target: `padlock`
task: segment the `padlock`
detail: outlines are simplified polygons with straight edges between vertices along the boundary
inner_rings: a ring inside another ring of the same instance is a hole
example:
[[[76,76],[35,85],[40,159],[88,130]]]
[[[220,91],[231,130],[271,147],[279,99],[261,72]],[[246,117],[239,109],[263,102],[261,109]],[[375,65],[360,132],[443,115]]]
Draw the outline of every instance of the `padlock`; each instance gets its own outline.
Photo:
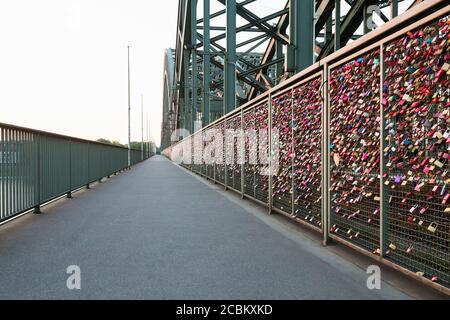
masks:
[[[421,271],[419,271],[415,273],[417,274],[415,275],[422,277],[426,274],[425,273]]]
[[[409,211],[410,213],[414,213],[418,207],[418,205],[417,204],[413,206]]]
[[[442,202],[443,205],[446,205],[450,197],[450,193],[447,193],[443,199]]]
[[[435,222],[431,223],[428,227],[427,230],[431,232],[431,233],[435,233],[438,227],[437,223]]]
[[[407,254],[411,254],[413,251],[413,247],[411,246],[409,246],[406,251]]]
[[[423,214],[427,212],[429,210],[427,209],[429,208],[425,207],[420,210],[420,214]]]

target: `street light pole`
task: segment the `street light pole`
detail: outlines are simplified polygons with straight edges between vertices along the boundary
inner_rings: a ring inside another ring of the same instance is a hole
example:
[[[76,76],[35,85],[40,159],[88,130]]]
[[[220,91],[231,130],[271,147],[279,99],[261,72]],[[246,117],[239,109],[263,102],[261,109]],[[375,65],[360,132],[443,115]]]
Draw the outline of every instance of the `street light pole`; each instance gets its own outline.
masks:
[[[144,128],[143,111],[143,96],[141,93],[141,161],[145,160],[144,159]]]
[[[146,146],[147,156],[148,158],[150,153],[149,150],[150,152],[149,143],[149,132],[148,128],[149,130],[148,121],[148,110],[146,113]]]
[[[130,89],[130,46],[127,47],[128,51],[128,168],[132,167],[131,166],[131,124],[130,120],[131,110]]]

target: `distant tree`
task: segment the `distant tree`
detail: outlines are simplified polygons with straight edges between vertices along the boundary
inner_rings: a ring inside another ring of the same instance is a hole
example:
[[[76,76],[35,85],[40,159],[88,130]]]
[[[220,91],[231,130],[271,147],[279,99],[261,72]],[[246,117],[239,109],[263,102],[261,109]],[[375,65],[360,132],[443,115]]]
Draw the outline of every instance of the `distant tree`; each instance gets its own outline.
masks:
[[[113,144],[111,141],[103,138],[99,138],[98,140],[97,138],[97,142],[108,144]]]
[[[141,142],[132,141],[130,144],[131,148],[132,149],[137,150],[141,150]]]
[[[124,145],[119,142],[115,140],[111,142],[113,143],[111,144],[123,147],[125,147],[125,145]]]

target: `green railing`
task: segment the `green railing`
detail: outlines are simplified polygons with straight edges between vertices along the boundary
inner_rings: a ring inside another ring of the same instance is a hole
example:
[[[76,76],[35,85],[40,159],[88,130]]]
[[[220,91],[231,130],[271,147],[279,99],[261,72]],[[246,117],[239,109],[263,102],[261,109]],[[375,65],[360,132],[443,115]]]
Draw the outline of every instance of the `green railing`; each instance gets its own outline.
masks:
[[[281,213],[321,233],[325,243],[333,239],[414,277],[450,295],[450,127],[450,5],[444,0],[430,0],[420,4],[388,23],[320,61],[281,84],[170,147],[162,152],[186,168],[268,207],[270,212]],[[268,133],[269,141],[260,140],[250,134],[252,130]],[[230,128],[232,133],[241,132],[236,138],[226,139]],[[234,155],[240,155],[241,162],[236,162]],[[258,159],[257,164],[249,159]],[[235,149],[240,144],[244,148]]]
[[[73,191],[109,176],[128,168],[128,152],[127,148],[71,137],[0,123],[0,222],[35,208],[35,212],[39,212],[41,205],[56,198],[66,195],[70,197]],[[150,157],[152,153],[148,151],[131,150],[131,166]]]

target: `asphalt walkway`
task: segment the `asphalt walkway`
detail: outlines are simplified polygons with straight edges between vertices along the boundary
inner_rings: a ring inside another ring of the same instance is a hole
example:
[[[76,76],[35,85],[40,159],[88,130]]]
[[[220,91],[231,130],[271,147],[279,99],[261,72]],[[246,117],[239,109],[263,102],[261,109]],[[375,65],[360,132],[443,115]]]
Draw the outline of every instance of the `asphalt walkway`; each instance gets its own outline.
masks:
[[[294,241],[288,236],[221,194],[218,189],[206,184],[162,157],[155,157],[86,191],[74,193],[74,198],[61,200],[45,207],[42,215],[28,214],[0,227],[0,299],[174,299],[402,299],[408,297],[385,282],[380,290],[368,290],[366,284],[367,275],[365,271],[307,238],[303,241]],[[65,284],[69,275],[65,271],[69,265],[78,265],[81,271],[81,290],[69,290]]]

